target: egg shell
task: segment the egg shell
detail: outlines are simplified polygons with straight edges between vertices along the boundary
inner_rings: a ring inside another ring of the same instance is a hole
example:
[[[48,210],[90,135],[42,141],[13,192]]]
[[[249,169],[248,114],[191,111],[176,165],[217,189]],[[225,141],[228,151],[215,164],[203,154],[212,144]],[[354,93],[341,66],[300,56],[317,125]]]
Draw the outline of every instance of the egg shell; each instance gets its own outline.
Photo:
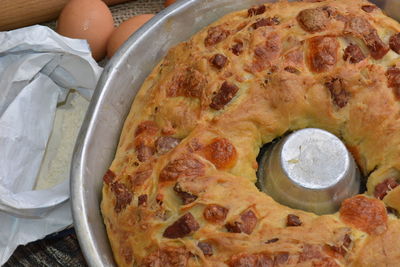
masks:
[[[167,0],[164,2],[164,6],[167,7],[170,5],[171,5],[177,1],[175,0]]]
[[[120,24],[118,28],[113,32],[108,42],[107,47],[107,58],[111,58],[114,54],[125,41],[137,30],[144,24],[154,16],[154,14],[142,14],[133,17],[127,20]]]
[[[86,39],[88,42],[92,52],[92,55],[97,61],[103,59],[106,53],[107,42],[109,38],[114,30],[114,23],[111,12],[105,3],[100,0],[70,0],[60,14],[57,24],[57,32],[62,35],[71,38]]]

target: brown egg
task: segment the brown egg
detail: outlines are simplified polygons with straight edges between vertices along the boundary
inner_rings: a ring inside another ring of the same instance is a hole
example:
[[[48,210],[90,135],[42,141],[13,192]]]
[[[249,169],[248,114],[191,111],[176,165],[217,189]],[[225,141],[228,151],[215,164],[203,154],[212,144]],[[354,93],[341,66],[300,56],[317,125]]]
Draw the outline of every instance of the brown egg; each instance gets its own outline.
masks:
[[[114,29],[114,24],[111,12],[105,3],[100,0],[70,0],[62,11],[57,22],[57,32],[62,35],[68,37],[73,38],[86,39],[88,42],[92,52],[93,57],[98,61],[105,57],[107,42]]]
[[[108,42],[107,47],[107,58],[111,58],[121,45],[137,30],[144,24],[154,16],[154,14],[141,14],[143,15],[138,15],[131,18],[127,20],[120,24],[118,28],[113,32]]]
[[[176,2],[176,0],[166,0],[164,4],[165,7],[167,7],[172,4]]]

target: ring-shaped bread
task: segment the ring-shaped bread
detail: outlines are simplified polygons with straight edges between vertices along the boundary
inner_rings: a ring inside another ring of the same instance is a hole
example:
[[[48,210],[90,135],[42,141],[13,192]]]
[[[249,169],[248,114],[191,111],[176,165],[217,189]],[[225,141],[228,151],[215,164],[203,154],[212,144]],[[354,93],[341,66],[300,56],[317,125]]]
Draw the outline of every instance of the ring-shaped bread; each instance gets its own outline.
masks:
[[[148,77],[136,97],[124,126],[114,161],[105,175],[101,208],[114,256],[119,266],[391,266],[398,266],[400,258],[400,222],[397,217],[400,207],[400,124],[400,25],[383,14],[381,10],[367,1],[357,0],[327,0],[323,1],[285,2],[261,5],[230,14],[202,30],[189,40],[174,47]],[[341,138],[352,153],[367,182],[367,192],[345,200],[338,213],[322,216],[282,206],[256,188],[257,156],[261,146],[290,131],[307,127],[326,129]]]

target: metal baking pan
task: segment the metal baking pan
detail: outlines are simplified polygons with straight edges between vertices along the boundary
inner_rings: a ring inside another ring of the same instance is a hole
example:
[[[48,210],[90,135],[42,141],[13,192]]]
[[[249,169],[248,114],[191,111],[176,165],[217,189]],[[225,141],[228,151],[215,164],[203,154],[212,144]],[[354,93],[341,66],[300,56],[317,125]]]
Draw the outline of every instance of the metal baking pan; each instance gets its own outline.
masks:
[[[100,211],[102,180],[103,175],[113,160],[116,148],[125,119],[130,109],[131,103],[146,77],[172,46],[188,39],[199,30],[224,15],[233,11],[247,8],[253,5],[275,1],[245,0],[183,0],[162,11],[133,35],[129,39],[107,64],[97,86],[81,129],[75,148],[71,169],[71,189],[72,209],[75,227],[81,248],[89,266],[111,266],[115,265]],[[376,1],[381,7],[386,1]]]

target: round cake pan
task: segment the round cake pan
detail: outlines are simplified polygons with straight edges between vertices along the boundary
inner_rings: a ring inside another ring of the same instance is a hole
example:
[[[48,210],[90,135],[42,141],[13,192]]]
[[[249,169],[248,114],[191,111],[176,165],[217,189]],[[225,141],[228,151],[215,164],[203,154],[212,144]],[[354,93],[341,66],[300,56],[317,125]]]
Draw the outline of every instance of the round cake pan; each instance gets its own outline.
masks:
[[[102,180],[103,175],[113,160],[123,124],[136,94],[145,79],[158,62],[164,57],[170,48],[179,43],[188,39],[201,29],[226,14],[238,10],[244,9],[251,6],[274,1],[246,0],[182,0],[162,11],[135,33],[129,39],[107,64],[99,81],[91,102],[76,143],[71,169],[71,188],[72,210],[75,227],[82,251],[89,265],[98,267],[115,265],[100,211]]]
[[[228,13],[247,8],[251,6],[276,1],[244,0],[182,0],[162,11],[135,33],[129,39],[107,64],[99,81],[78,137],[72,161],[71,172],[71,188],[72,212],[76,231],[82,251],[89,265],[98,267],[103,266],[115,266],[100,210],[102,179],[103,175],[113,160],[123,124],[136,94],[145,79],[158,62],[164,57],[170,48],[179,43],[189,39],[192,35],[219,18]],[[382,8],[385,1],[376,1]]]

